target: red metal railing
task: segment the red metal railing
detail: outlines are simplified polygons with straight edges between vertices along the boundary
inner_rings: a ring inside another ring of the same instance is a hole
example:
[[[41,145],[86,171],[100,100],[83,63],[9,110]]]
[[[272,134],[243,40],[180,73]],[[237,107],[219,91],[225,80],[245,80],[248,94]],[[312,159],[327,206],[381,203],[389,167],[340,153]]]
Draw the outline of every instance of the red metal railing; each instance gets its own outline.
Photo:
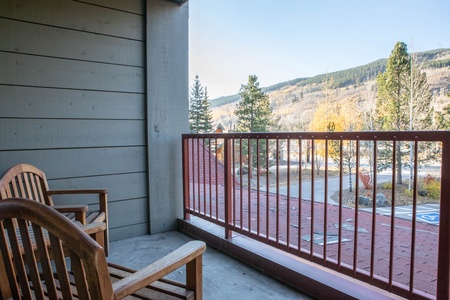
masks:
[[[194,215],[219,225],[225,229],[225,238],[231,238],[232,231],[265,243],[404,297],[418,299],[448,299],[450,274],[450,201],[450,132],[323,132],[267,133],[183,134],[184,218]],[[440,199],[435,204],[425,203],[421,180],[424,174],[435,170],[437,175],[427,177],[440,182]],[[364,173],[372,178],[371,187],[363,187],[360,177],[354,174]],[[399,195],[400,179],[408,175],[409,188]],[[423,166],[433,162],[433,167],[423,170]],[[381,206],[385,196],[389,207]]]

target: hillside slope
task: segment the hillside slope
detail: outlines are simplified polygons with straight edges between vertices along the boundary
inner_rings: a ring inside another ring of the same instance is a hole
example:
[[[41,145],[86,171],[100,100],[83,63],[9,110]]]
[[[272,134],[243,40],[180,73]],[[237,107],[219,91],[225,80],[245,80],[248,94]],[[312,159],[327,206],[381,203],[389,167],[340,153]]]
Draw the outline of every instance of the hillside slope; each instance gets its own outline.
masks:
[[[280,130],[287,131],[307,130],[317,106],[325,99],[324,85],[327,81],[331,86],[328,93],[336,101],[346,101],[346,99],[357,99],[362,106],[375,103],[376,95],[376,80],[377,74],[384,72],[386,67],[387,59],[381,59],[362,66],[326,74],[322,74],[308,78],[299,78],[263,88],[268,95],[276,116],[280,118]],[[450,98],[446,97],[446,93],[450,90],[450,49],[438,49],[414,54],[421,63],[423,71],[427,74],[428,82],[433,93],[433,107],[439,111],[446,105],[450,103]],[[214,124],[221,124],[228,130],[232,130],[236,121],[234,110],[241,97],[237,94],[211,100]]]

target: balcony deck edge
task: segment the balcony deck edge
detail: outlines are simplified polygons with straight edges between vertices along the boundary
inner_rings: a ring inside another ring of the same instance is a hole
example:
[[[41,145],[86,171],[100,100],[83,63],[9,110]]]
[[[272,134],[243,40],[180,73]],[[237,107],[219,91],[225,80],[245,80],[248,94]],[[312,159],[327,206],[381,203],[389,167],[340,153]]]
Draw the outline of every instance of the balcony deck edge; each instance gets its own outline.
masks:
[[[396,295],[371,285],[356,280],[352,278],[334,271],[327,269],[303,259],[264,244],[234,233],[232,238],[227,240],[224,237],[224,229],[214,224],[195,217],[193,217],[189,220],[178,219],[178,229],[185,234],[204,241],[210,246],[219,250],[281,281],[306,294],[318,299],[329,299],[331,295],[336,299],[405,299]]]

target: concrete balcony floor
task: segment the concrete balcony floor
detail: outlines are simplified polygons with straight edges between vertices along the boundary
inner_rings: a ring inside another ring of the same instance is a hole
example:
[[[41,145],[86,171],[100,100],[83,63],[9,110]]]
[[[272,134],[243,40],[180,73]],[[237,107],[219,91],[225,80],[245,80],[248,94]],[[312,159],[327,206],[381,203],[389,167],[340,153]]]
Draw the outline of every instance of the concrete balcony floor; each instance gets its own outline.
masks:
[[[203,258],[203,298],[209,300],[233,299],[237,300],[242,299],[274,300],[279,299],[287,300],[292,299],[314,299],[293,289],[253,268],[248,266],[229,256],[208,246]],[[135,269],[139,269],[169,253],[190,240],[192,239],[179,232],[174,231],[164,233],[134,237],[112,242],[110,244],[110,252],[108,261],[126,266]],[[183,281],[185,272],[183,268],[174,272],[166,277],[176,280]]]

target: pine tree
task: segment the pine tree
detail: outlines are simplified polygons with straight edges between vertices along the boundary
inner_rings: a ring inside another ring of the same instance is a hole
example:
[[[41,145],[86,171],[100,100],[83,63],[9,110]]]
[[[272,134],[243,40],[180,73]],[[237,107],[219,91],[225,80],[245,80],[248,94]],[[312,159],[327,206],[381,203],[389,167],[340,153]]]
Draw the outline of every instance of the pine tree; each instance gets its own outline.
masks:
[[[267,132],[270,126],[273,125],[273,109],[270,107],[269,98],[262,90],[259,86],[257,75],[249,75],[247,85],[242,85],[239,92],[241,99],[236,107],[235,114],[238,118],[237,123],[237,131],[242,132]]]
[[[267,132],[272,125],[275,125],[273,111],[270,105],[269,98],[262,90],[259,86],[257,75],[249,75],[247,85],[241,85],[241,88],[239,92],[241,99],[236,107],[235,114],[237,118],[237,132]],[[256,144],[256,140],[252,140],[249,144],[247,140],[244,140],[242,146],[242,150],[248,153],[249,170],[252,170],[252,164],[257,165],[259,156],[259,165],[262,169],[266,167],[266,160],[265,158],[268,152],[267,145],[264,141],[261,140],[259,145]],[[259,153],[256,153],[257,149],[259,149]]]
[[[421,72],[420,69],[408,53],[406,44],[401,42],[397,42],[388,60],[385,73],[379,75],[377,79],[378,89],[378,96],[376,104],[376,118],[379,129],[384,130],[404,131],[429,129],[432,121],[431,93],[427,83],[426,74]],[[396,159],[397,167],[397,183],[402,185],[402,165],[408,161],[403,161],[405,156],[409,153],[410,159],[409,167],[411,168],[412,151],[411,144],[397,142],[397,155]],[[382,147],[382,152],[380,149],[380,162],[379,169],[385,169],[392,165],[391,158],[390,147]]]
[[[211,107],[210,109],[211,104],[208,97],[207,87],[205,87],[204,98],[203,96],[202,104],[202,108],[203,112],[201,116],[201,123],[200,121],[201,127],[200,125],[202,133],[207,133],[211,132],[213,128],[212,123],[212,114]]]
[[[193,133],[206,133],[211,132],[212,128],[212,113],[210,107],[210,103],[208,99],[207,91],[206,86],[204,90],[200,82],[198,75],[194,78],[194,83],[191,88],[190,97],[190,104],[189,115],[190,131]]]
[[[376,116],[378,125],[381,130],[409,130],[409,96],[407,92],[406,79],[410,71],[410,66],[409,57],[406,44],[401,42],[397,42],[388,60],[386,71],[378,76],[377,80],[378,88],[378,96],[376,106]]]

